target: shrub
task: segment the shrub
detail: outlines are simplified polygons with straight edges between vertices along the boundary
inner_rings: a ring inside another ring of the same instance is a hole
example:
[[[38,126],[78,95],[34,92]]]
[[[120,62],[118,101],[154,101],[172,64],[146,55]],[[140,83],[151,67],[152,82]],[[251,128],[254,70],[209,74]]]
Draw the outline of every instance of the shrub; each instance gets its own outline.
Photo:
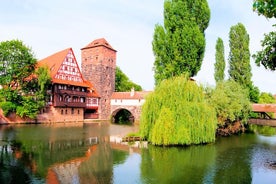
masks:
[[[224,81],[217,84],[216,88],[212,91],[209,100],[210,104],[215,108],[217,114],[219,127],[220,126],[224,126],[227,122],[231,124],[235,122],[239,121],[244,124],[245,122],[246,124],[251,110],[251,106],[250,101],[248,95],[248,91],[241,86],[236,82],[232,80],[227,80],[229,81]]]

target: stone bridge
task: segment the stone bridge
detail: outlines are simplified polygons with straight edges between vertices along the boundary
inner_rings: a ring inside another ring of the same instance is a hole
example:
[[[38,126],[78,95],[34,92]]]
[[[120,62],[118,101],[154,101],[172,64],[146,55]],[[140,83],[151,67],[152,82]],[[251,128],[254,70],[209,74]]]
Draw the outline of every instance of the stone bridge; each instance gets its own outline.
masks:
[[[141,112],[143,103],[145,102],[145,96],[151,92],[145,91],[136,91],[132,90],[131,92],[115,92],[112,94],[111,101],[111,115],[114,119],[116,115],[116,114],[120,112],[121,111],[126,110],[132,115],[130,116],[131,120],[135,123],[138,123],[140,119]]]

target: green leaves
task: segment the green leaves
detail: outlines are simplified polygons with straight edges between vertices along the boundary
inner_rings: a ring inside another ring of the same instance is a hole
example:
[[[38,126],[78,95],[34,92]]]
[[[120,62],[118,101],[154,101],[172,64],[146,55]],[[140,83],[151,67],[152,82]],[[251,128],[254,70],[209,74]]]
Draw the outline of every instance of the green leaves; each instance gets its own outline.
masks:
[[[250,62],[249,40],[249,36],[243,24],[239,23],[238,24],[233,26],[230,28],[229,37],[229,45],[230,49],[229,58],[228,57],[230,67],[229,70],[230,79],[231,79],[235,81],[245,88],[249,90],[249,91],[254,90],[253,85],[251,79],[252,76]],[[251,100],[254,101],[253,97]]]
[[[216,51],[215,60],[216,58],[215,67],[215,72],[214,77],[216,82],[223,81],[225,76],[224,72],[225,68],[225,64],[224,47],[223,40],[220,38],[218,38],[216,44]]]
[[[154,34],[152,43],[154,55],[155,55],[154,72],[155,82],[157,86],[163,79],[167,79],[175,76],[179,76],[185,73],[189,73],[189,76],[195,76],[200,69],[204,55],[205,47],[205,43],[204,30],[208,27],[210,16],[210,10],[206,0],[199,0],[195,1],[189,0],[184,1],[182,0],[166,0],[164,3],[164,28],[160,25],[155,26]]]
[[[35,67],[36,60],[31,50],[31,49],[25,46],[22,41],[16,40],[10,40],[12,41],[8,41],[2,42],[0,44],[0,84],[4,86],[8,85],[14,87],[14,88],[19,86],[23,87],[24,86],[24,82],[26,82],[24,79],[31,75]]]
[[[43,108],[45,104],[46,95],[46,91],[50,83],[50,76],[47,68],[40,68],[35,72],[36,59],[35,59],[31,49],[24,45],[22,41],[16,40],[0,42],[0,85],[3,87],[0,90],[0,96],[1,102],[0,106],[3,110],[6,116],[9,112],[14,112],[22,117],[26,117],[35,118],[41,108]]]
[[[153,93],[148,96],[144,105],[143,104],[140,126],[140,130],[141,136],[147,139],[153,144],[158,145],[185,145],[206,143],[215,141],[216,122],[216,117],[214,109],[206,103],[202,88],[197,86],[195,82],[189,80],[187,75],[183,76],[175,77],[163,81],[158,85]]]
[[[272,17],[276,18],[276,0],[254,0],[253,6],[253,10],[257,12],[260,15],[261,14],[268,18],[274,18]]]
[[[219,82],[213,92],[211,92],[209,102],[216,110],[217,115],[218,119],[218,124],[223,127],[225,123],[229,122],[233,123],[237,121],[242,121],[240,122],[246,123],[247,122],[251,106],[250,103],[248,96],[248,91],[236,82],[232,80],[228,80],[230,81],[225,81]]]
[[[262,44],[263,50],[258,52],[252,56],[256,59],[255,60],[256,64],[259,66],[262,64],[266,69],[275,70],[276,70],[276,32],[270,32],[269,34],[265,34],[264,40],[262,40]]]
[[[139,85],[132,82],[122,71],[119,67],[116,67],[115,84],[115,91],[120,92],[126,91],[130,91],[133,87],[135,90],[136,91],[141,91],[142,89],[143,88]]]

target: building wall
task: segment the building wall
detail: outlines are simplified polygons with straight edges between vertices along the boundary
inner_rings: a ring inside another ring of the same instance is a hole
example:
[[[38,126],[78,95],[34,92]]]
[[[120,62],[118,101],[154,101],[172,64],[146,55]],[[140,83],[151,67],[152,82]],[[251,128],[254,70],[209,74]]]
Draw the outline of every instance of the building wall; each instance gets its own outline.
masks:
[[[38,115],[37,120],[39,122],[45,123],[64,122],[83,122],[84,118],[84,109],[82,108],[75,108],[55,107],[51,106],[47,108],[46,108],[45,112],[41,114]]]
[[[100,119],[110,119],[110,99],[112,94],[115,90],[115,82],[116,60],[116,51],[101,45],[95,47],[89,48],[84,48],[81,50],[82,66],[82,73],[85,79],[90,81],[94,86],[96,90],[100,96],[99,111]]]
[[[142,106],[145,101],[144,99],[139,99],[141,100],[137,99],[112,99],[111,102],[111,106],[114,105],[120,106],[118,105],[125,106]]]

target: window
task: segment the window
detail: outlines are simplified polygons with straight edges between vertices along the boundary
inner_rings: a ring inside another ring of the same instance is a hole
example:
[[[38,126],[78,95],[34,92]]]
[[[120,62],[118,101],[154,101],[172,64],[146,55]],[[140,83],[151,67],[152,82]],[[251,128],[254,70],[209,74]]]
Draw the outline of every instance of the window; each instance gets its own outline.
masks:
[[[61,109],[61,113],[63,116],[63,109]]]
[[[67,114],[67,108],[65,111],[65,114]]]
[[[71,114],[74,114],[74,108],[71,109]]]
[[[80,110],[78,108],[78,114],[80,114]]]

